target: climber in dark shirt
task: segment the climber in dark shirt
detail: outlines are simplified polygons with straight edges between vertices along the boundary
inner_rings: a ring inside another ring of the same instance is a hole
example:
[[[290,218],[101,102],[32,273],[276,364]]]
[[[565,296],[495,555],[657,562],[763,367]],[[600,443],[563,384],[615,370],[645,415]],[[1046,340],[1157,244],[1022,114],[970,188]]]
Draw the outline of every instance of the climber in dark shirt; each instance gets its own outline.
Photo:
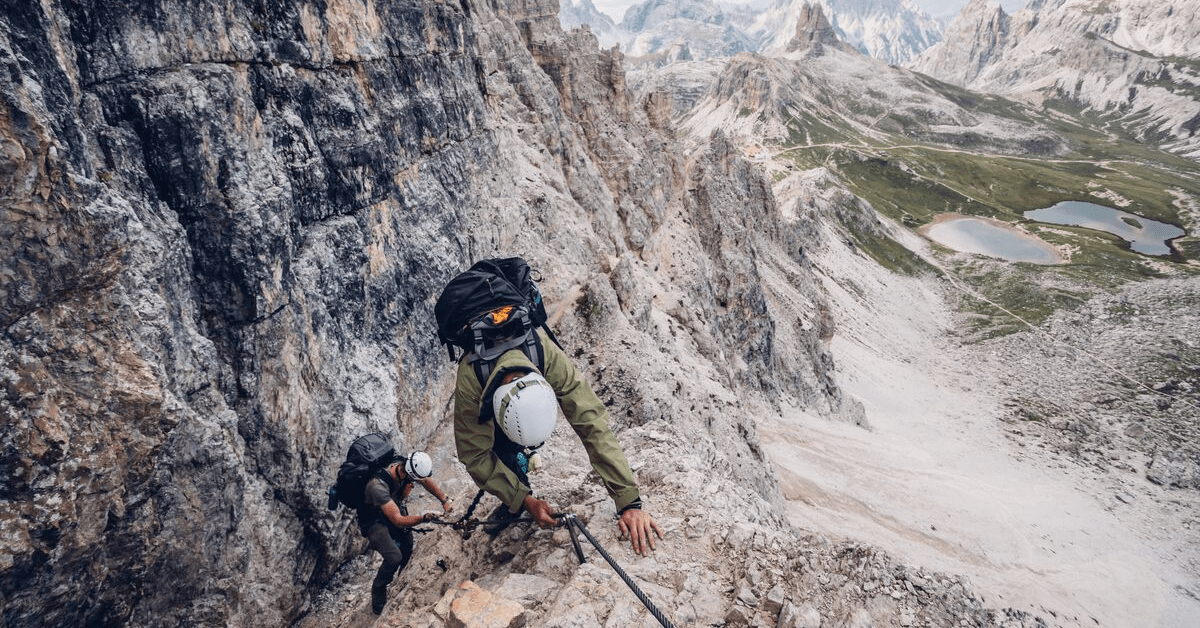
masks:
[[[405,459],[392,464],[386,469],[387,481],[380,477],[373,477],[366,484],[363,507],[359,512],[359,522],[362,533],[369,541],[370,547],[381,554],[383,561],[372,584],[372,611],[380,615],[386,603],[387,588],[397,573],[406,566],[413,552],[412,527],[438,517],[434,512],[421,515],[408,515],[404,501],[412,490],[414,483],[419,484],[442,503],[444,513],[453,512],[453,504],[430,477],[432,473],[432,461],[426,453],[417,451]]]

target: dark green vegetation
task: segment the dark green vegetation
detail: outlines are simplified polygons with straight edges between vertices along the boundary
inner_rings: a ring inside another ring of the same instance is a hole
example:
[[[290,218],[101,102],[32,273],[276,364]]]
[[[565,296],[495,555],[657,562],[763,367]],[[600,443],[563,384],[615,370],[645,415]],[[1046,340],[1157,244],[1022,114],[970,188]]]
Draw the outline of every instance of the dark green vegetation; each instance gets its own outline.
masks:
[[[852,231],[853,235],[852,241],[859,249],[872,258],[875,262],[897,274],[914,275],[939,272],[936,268],[898,242],[884,235],[869,231]]]
[[[969,326],[970,340],[976,341],[1005,334],[1029,330],[1029,325],[1038,325],[1058,309],[1071,309],[1085,302],[1090,295],[1087,290],[1046,283],[1039,278],[1041,267],[1028,264],[1019,264],[1012,267],[989,260],[982,259],[977,261],[958,264],[954,271],[957,279],[970,287],[977,295],[965,290],[960,293],[959,309],[971,313]]]

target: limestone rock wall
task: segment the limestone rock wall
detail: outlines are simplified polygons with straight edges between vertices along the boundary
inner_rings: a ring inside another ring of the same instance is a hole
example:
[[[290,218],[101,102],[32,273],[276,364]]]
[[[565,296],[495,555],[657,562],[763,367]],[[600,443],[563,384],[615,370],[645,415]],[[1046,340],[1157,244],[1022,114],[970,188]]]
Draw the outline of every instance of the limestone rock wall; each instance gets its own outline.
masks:
[[[451,371],[433,333],[432,306],[442,282],[474,260],[491,254],[524,254],[541,270],[565,340],[584,346],[577,355],[613,408],[616,427],[685,415],[691,426],[734,436],[721,456],[768,497],[774,480],[748,461],[761,460],[751,418],[715,409],[734,406],[742,393],[837,410],[841,393],[816,383],[829,367],[819,343],[779,345],[758,281],[760,251],[772,247],[773,204],[767,184],[716,138],[705,154],[688,159],[665,124],[662,101],[635,102],[625,90],[620,53],[600,50],[590,33],[560,31],[554,2],[283,0],[279,2],[51,0],[5,3],[0,23],[0,424],[0,609],[10,625],[285,625],[304,612],[313,591],[361,544],[350,516],[326,512],[323,493],[353,436],[380,429],[453,465],[444,420]]]

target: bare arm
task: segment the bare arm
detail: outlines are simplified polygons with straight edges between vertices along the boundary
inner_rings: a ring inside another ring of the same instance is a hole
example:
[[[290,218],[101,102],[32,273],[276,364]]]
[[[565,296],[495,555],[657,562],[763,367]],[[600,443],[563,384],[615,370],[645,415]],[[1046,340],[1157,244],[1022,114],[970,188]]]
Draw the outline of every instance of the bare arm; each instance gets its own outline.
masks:
[[[450,499],[446,496],[432,479],[425,479],[417,481],[424,489],[436,498],[442,503],[444,512],[448,513],[452,512],[454,507]]]
[[[420,524],[424,519],[421,515],[402,515],[395,501],[388,501],[379,508],[387,519],[397,527],[410,527]]]

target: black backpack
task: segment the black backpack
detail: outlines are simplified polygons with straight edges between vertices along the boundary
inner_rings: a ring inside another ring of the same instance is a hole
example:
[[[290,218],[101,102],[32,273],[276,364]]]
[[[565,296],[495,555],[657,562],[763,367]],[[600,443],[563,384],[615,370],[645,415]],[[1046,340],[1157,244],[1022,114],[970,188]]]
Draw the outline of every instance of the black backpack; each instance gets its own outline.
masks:
[[[439,340],[446,345],[452,362],[457,360],[455,347],[466,353],[481,384],[486,383],[496,359],[506,351],[519,347],[540,371],[544,367],[544,354],[535,329],[539,327],[558,345],[557,340],[546,324],[547,314],[543,300],[528,263],[520,257],[481,260],[449,281],[435,305]],[[505,306],[512,308],[506,317],[494,314]]]
[[[397,455],[391,441],[385,434],[377,432],[358,437],[351,445],[345,460],[339,467],[336,484],[329,489],[328,509],[336,510],[340,504],[357,510],[363,506],[366,483],[373,477],[379,477],[394,489],[395,483],[386,470],[387,464],[404,458]]]

